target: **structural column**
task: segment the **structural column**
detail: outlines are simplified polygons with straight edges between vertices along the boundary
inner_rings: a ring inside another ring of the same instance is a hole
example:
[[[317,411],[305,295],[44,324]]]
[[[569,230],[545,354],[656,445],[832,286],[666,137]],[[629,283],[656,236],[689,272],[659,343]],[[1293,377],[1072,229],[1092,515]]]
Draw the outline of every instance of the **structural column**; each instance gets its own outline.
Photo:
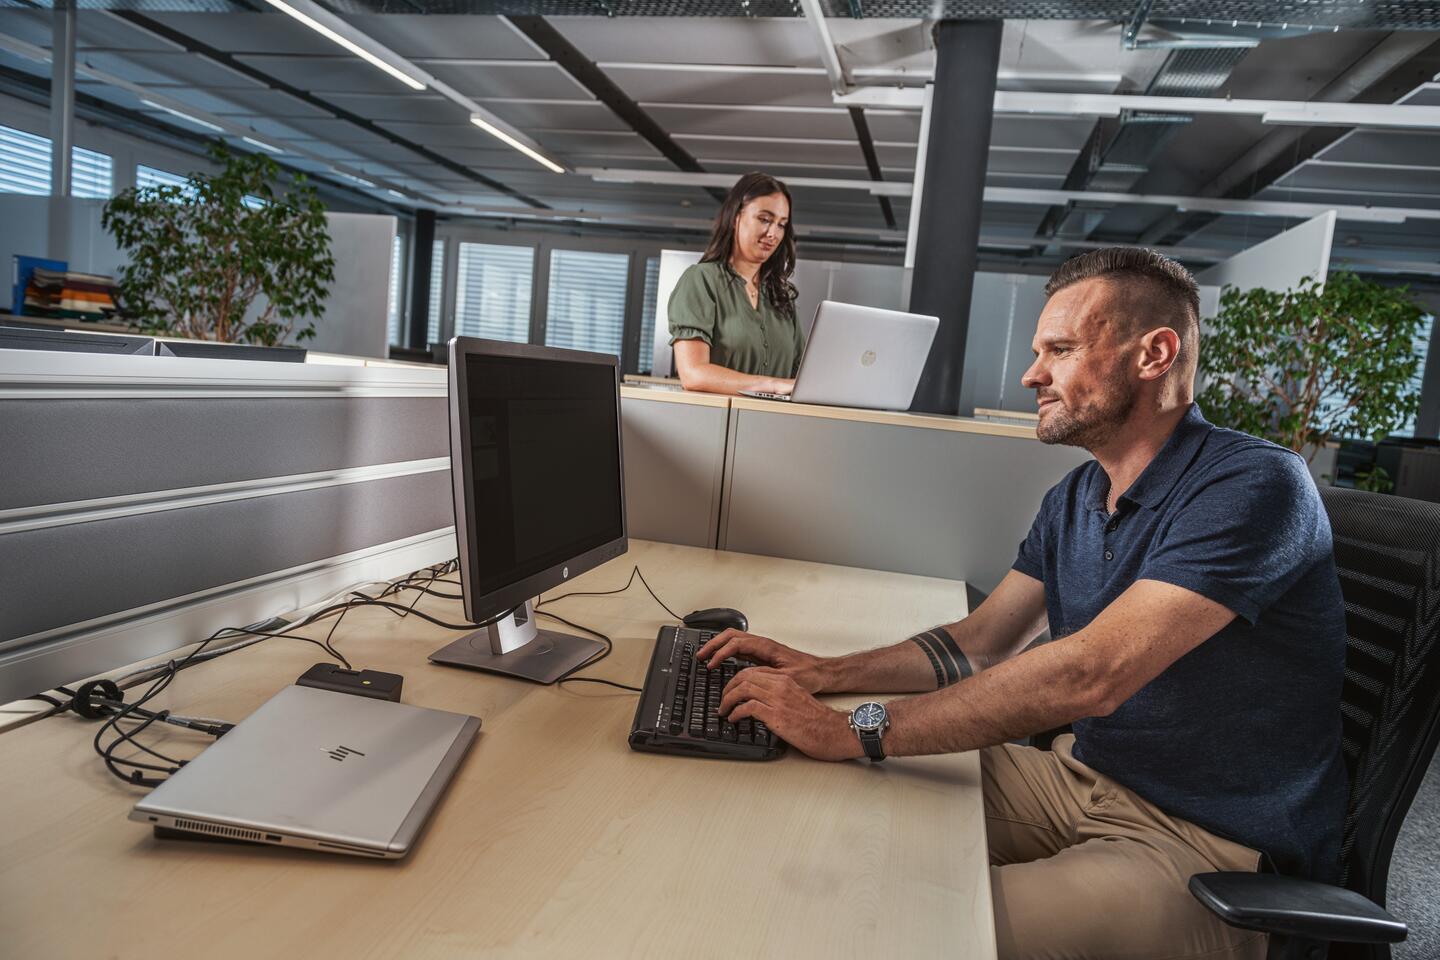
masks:
[[[428,347],[427,339],[431,290],[433,246],[436,220],[435,210],[417,208],[411,240],[412,258],[410,280],[411,299],[410,324],[406,343],[410,348],[423,349]]]
[[[76,11],[75,0],[56,0],[53,7],[52,70],[50,97],[50,136],[52,145],[51,188],[48,216],[48,257],[59,260],[69,260],[70,204],[72,171],[71,162],[74,120],[75,38]]]
[[[912,202],[920,205],[910,303],[911,311],[940,317],[940,324],[912,405],[915,411],[956,414],[963,371],[972,291],[978,258],[978,244],[994,97],[1003,23],[998,21],[943,21],[936,26],[936,69],[928,127],[924,181]]]

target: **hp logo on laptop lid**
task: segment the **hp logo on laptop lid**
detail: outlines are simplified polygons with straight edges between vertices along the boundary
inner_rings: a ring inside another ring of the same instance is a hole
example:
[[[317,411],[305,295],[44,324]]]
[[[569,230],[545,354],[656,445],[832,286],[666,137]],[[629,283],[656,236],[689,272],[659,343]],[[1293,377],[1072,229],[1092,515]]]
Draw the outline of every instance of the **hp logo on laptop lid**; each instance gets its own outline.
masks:
[[[867,350],[862,353],[860,360],[862,366],[866,367],[870,367],[876,362],[877,358],[875,351],[871,350]]]

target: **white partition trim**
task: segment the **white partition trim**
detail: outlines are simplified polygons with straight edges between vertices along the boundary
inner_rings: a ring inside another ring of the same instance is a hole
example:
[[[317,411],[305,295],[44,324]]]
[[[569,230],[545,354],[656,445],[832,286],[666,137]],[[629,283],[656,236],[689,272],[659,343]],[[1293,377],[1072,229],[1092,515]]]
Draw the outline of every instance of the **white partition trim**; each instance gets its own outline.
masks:
[[[193,643],[223,627],[250,624],[303,607],[348,586],[388,579],[453,558],[457,552],[453,526],[251,578],[6,641],[0,647],[16,649],[10,657],[0,656],[0,666],[54,655],[59,647],[70,648],[102,643],[112,651],[105,656],[112,662],[117,658],[113,651],[127,648],[135,659]]]
[[[356,467],[279,477],[271,477],[54,504],[44,504],[0,510],[0,535],[53,527],[175,510],[433,472],[450,471],[450,457],[442,457]]]

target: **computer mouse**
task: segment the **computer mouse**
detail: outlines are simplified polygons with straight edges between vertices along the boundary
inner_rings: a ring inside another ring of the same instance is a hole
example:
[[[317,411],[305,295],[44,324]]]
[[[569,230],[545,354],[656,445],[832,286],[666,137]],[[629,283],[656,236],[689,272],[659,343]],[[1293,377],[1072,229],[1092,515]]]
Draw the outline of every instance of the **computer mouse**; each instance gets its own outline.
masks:
[[[709,629],[719,631],[729,628],[745,631],[748,629],[748,622],[744,614],[732,608],[709,608],[695,611],[682,618],[685,625],[697,629]]]

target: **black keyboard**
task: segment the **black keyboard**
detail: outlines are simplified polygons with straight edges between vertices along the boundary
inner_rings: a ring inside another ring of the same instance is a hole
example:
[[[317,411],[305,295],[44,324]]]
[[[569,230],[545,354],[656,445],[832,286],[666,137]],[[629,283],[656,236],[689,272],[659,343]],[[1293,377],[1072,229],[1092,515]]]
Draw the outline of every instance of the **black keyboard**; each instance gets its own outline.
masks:
[[[633,750],[754,760],[775,759],[784,753],[785,745],[761,722],[748,717],[733,723],[719,716],[718,709],[724,687],[739,671],[754,664],[730,658],[712,671],[695,658],[695,652],[716,634],[680,626],[664,626],[659,632],[629,739]]]

